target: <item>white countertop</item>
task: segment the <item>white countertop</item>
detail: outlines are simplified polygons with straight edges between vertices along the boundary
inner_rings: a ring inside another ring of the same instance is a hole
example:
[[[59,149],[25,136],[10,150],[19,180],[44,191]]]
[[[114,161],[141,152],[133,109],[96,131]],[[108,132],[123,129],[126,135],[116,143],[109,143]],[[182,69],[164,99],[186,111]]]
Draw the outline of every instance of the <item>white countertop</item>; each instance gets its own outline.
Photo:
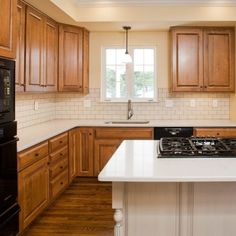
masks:
[[[20,139],[18,143],[18,152],[41,142],[59,134],[75,127],[91,126],[92,127],[169,127],[173,126],[186,127],[188,126],[193,127],[236,127],[236,122],[232,122],[228,120],[168,120],[152,120],[147,124],[106,124],[104,120],[53,120],[18,130],[18,134],[17,135]]]
[[[157,158],[157,147],[158,141],[148,140],[124,140],[99,175],[98,178],[101,181],[126,182],[227,182],[236,181],[236,158]]]

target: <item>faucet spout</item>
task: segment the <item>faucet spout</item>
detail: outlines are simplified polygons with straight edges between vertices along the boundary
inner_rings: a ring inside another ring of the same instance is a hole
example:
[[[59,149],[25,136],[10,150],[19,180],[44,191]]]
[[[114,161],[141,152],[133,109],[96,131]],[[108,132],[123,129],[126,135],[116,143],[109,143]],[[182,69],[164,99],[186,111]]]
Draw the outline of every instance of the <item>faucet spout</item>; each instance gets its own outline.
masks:
[[[132,104],[130,98],[128,101],[128,108],[127,115],[127,119],[130,120],[134,113],[133,112]]]

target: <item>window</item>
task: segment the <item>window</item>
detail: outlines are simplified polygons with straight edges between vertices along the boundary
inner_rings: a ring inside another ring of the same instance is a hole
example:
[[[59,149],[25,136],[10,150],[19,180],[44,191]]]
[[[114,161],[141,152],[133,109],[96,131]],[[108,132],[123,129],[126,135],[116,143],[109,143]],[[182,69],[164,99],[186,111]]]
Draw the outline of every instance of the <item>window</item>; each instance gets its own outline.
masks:
[[[102,100],[107,101],[126,101],[129,99],[136,101],[154,101],[156,97],[156,76],[155,51],[155,47],[136,48],[130,48],[129,51],[133,59],[133,63],[125,65],[122,61],[123,56],[125,53],[125,49],[119,48],[103,48],[103,60],[102,67],[103,65],[102,82]]]

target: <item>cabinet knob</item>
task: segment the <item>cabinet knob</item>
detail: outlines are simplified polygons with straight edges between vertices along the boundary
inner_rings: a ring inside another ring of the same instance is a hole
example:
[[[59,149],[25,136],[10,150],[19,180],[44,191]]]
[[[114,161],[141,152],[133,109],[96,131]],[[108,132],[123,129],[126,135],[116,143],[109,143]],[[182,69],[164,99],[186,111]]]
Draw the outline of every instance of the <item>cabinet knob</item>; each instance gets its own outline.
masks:
[[[60,169],[63,169],[63,166],[60,166]]]
[[[63,156],[63,153],[60,153],[60,156]]]
[[[200,88],[203,88],[203,86],[200,86]]]
[[[39,153],[35,153],[35,156],[38,157],[39,155]]]
[[[61,144],[64,142],[62,141],[58,142]]]
[[[207,86],[204,86],[204,88],[207,88]]]
[[[63,182],[60,182],[61,185],[63,185]]]

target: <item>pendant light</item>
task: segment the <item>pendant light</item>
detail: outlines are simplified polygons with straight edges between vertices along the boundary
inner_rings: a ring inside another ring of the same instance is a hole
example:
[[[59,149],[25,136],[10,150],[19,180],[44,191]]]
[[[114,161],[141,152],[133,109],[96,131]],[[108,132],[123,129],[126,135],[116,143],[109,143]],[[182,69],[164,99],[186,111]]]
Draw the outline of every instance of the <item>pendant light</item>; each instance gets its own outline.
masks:
[[[128,52],[128,30],[132,29],[131,28],[130,26],[123,26],[123,28],[126,32],[126,50],[122,61],[124,62],[122,63],[129,64],[127,63],[132,63],[132,58]]]

